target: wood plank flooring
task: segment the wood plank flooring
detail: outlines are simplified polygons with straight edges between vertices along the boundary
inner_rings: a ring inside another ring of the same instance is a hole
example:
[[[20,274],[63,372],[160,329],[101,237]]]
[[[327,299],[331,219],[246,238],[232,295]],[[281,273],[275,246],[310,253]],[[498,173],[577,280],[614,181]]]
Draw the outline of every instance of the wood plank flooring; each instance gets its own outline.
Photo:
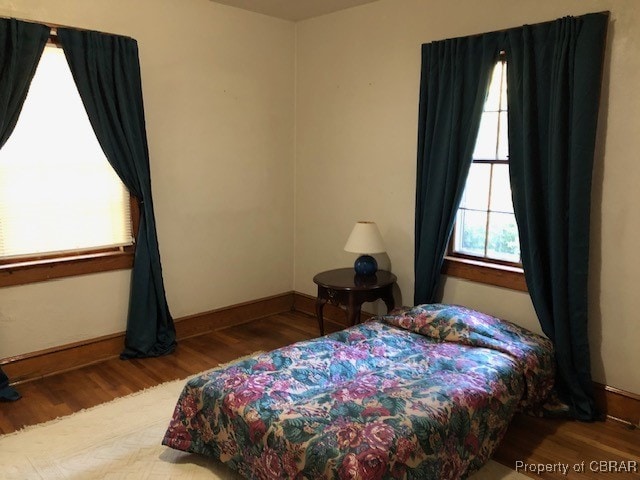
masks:
[[[0,434],[9,433],[22,428],[76,412],[164,382],[182,378],[259,350],[268,351],[293,342],[317,337],[317,323],[314,317],[298,312],[288,312],[182,340],[173,355],[159,358],[124,361],[113,359],[71,371],[25,383],[17,386],[24,399],[13,403],[0,403]],[[517,414],[494,458],[514,470],[518,461],[536,466],[536,472],[520,472],[537,479],[640,479],[640,431],[612,421],[588,423],[535,418]],[[636,472],[611,472],[612,468],[633,467],[635,462]],[[538,464],[556,468],[556,472],[537,472]],[[328,333],[343,327],[327,321],[325,327]],[[567,476],[558,472],[558,467],[568,465],[570,470]],[[573,466],[580,467],[584,461],[584,472],[573,472]]]

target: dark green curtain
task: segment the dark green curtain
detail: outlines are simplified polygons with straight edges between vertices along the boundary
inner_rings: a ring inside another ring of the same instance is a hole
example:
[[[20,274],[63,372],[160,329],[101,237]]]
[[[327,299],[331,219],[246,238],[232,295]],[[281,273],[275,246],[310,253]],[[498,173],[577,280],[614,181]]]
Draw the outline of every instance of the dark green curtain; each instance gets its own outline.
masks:
[[[0,18],[0,148],[4,145],[14,129],[29,89],[30,84],[49,36],[50,28],[44,25],[11,19]]]
[[[510,174],[515,213],[519,231],[523,266],[529,292],[543,330],[555,345],[558,372],[556,385],[561,398],[567,402],[577,419],[590,420],[596,416],[592,387],[588,333],[588,279],[591,185],[594,150],[608,13],[564,18],[556,21],[513,29],[507,32],[507,59]]]
[[[140,223],[131,282],[130,300],[125,345],[121,358],[132,358],[164,355],[174,351],[176,344],[175,327],[168,308],[162,274],[151,190],[149,159],[144,113],[137,42],[131,38],[88,31],[59,28],[58,35],[87,113],[98,140],[107,158],[132,195],[140,201]]]
[[[492,70],[499,57],[499,34],[495,33],[433,42],[422,46],[422,60],[420,90],[415,221],[415,304],[433,302],[436,294],[442,265],[471,162],[482,111],[487,92]]]
[[[14,129],[44,48],[48,38],[50,29],[43,25],[10,19],[0,18],[0,148],[4,145]],[[21,397],[16,390],[9,386],[9,380],[5,373],[0,368],[0,400],[16,400]]]
[[[0,401],[15,401],[21,398],[19,392],[9,385],[9,379],[2,369],[0,369]]]

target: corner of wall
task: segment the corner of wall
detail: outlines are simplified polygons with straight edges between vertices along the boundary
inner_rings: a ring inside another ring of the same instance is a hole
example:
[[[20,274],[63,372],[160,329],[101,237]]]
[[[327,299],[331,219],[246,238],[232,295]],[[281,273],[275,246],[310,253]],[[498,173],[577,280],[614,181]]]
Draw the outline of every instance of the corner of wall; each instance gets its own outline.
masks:
[[[292,290],[295,291],[297,286],[296,270],[297,248],[297,166],[298,154],[297,147],[298,103],[297,99],[298,97],[298,22],[294,22],[293,66],[294,70],[293,73],[294,77],[293,82],[294,87],[293,98],[293,189],[292,187],[293,196],[292,200],[293,206],[292,211],[293,219],[292,223],[293,227],[292,236]]]

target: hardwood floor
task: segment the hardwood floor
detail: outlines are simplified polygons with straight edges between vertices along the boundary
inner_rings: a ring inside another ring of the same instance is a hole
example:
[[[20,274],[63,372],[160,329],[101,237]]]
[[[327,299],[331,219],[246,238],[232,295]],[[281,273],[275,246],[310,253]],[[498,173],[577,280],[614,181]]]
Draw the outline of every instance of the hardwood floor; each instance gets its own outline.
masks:
[[[290,343],[315,337],[319,332],[315,318],[300,312],[289,312],[181,340],[175,354],[166,357],[124,361],[113,359],[64,373],[21,384],[17,387],[24,399],[13,403],[0,403],[0,434],[9,433],[22,428],[76,412],[164,382],[182,378],[259,350],[268,351]],[[537,467],[557,468],[555,472],[520,472],[537,479],[640,479],[640,431],[612,421],[589,423],[535,418],[517,414],[494,458],[512,469],[520,462]],[[327,334],[343,327],[325,320]],[[624,467],[628,470],[635,466],[636,472],[611,472],[612,468]],[[569,469],[568,476],[558,472],[558,468],[566,465]],[[573,472],[574,465],[580,469],[584,461],[584,472]]]

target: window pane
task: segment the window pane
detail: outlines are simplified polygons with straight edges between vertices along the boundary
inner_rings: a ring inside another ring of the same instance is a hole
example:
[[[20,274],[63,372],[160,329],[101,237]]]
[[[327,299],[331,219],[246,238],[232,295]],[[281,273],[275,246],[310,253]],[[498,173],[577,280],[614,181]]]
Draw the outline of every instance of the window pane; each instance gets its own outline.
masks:
[[[488,94],[487,98],[484,105],[484,111],[498,111],[500,107],[501,93],[501,78],[503,70],[502,66],[503,64],[502,62],[498,62],[495,67],[493,71]],[[503,108],[506,108],[506,102],[503,103]]]
[[[453,252],[497,261],[520,262],[520,255],[517,228],[513,211],[508,164],[508,131],[506,62],[500,61],[495,66],[480,121],[478,136],[474,147],[473,158],[474,162],[471,167],[456,220],[455,233],[453,240]]]
[[[496,159],[496,153],[498,133],[498,112],[484,112],[482,116],[480,124],[479,131],[472,159],[481,160],[487,160]]]
[[[0,257],[6,257],[91,249],[132,243],[129,194],[102,152],[88,119],[62,50],[47,46],[39,64],[14,132],[0,152]]]
[[[509,156],[508,145],[508,113],[505,111],[499,113],[500,120],[499,131],[497,141],[498,141],[497,152],[497,159],[502,160],[508,160]]]
[[[498,63],[501,70],[502,82],[502,87],[500,93],[500,110],[508,111],[507,104],[508,106],[507,99],[507,70],[508,66],[506,61]]]
[[[489,193],[491,166],[490,164],[471,164],[470,169],[461,203],[462,208],[478,210],[487,210],[489,199]]]
[[[486,236],[486,225],[487,213],[459,209],[457,217],[455,245],[455,251],[466,254],[484,256]]]
[[[501,213],[491,212],[489,215],[489,228],[487,250],[487,257],[500,260],[515,262],[520,262],[520,251],[518,233],[517,227],[514,215]]]
[[[509,213],[513,213],[513,207],[510,184],[508,165],[504,164],[494,164],[491,185],[491,193],[490,210],[495,211]]]

